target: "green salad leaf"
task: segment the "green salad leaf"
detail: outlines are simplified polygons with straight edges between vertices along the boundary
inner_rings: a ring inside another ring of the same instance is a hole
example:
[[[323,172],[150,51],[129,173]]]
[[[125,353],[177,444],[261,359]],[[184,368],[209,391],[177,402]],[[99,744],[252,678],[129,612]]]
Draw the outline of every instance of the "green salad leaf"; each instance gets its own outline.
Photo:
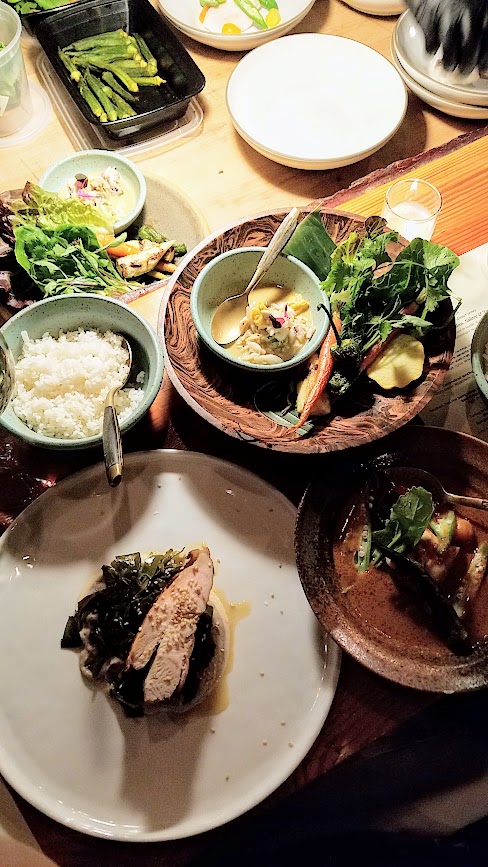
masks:
[[[343,339],[353,338],[361,344],[361,355],[378,342],[384,341],[394,328],[415,328],[422,334],[432,324],[428,317],[443,299],[449,297],[448,279],[460,260],[451,250],[421,239],[415,239],[392,261],[386,249],[388,243],[398,239],[397,233],[390,232],[373,237],[363,237],[353,232],[332,254],[331,271],[322,286],[330,297],[332,310],[340,314]]]
[[[372,541],[373,547],[377,543],[401,553],[415,546],[420,540],[432,517],[434,510],[432,494],[423,487],[419,486],[410,489],[399,497],[392,507],[390,514],[383,529],[374,531],[372,535]]]
[[[26,226],[37,226],[43,229],[54,229],[58,227],[70,225],[81,226],[87,226],[93,229],[102,229],[109,233],[113,233],[113,226],[108,217],[93,206],[78,199],[64,199],[56,193],[46,191],[34,184],[27,182],[20,198],[9,201],[9,208],[11,212],[10,220],[13,227]]]
[[[65,226],[52,230],[27,225],[14,228],[15,242],[15,255],[18,263],[29,275],[45,296],[83,292],[97,292],[105,294],[121,294],[128,291],[129,286],[119,275],[105,251],[101,249],[97,237],[91,229],[85,226]]]

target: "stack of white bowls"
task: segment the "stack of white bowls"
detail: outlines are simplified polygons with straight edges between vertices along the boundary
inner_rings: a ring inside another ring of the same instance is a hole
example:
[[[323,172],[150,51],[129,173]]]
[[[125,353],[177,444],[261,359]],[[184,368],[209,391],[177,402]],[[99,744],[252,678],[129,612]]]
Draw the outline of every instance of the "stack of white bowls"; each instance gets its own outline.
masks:
[[[470,119],[488,119],[488,79],[480,78],[476,71],[468,76],[447,72],[431,53],[426,52],[424,33],[410,12],[406,12],[400,18],[393,33],[391,48],[393,62],[407,87],[422,100],[438,110],[455,117]]]

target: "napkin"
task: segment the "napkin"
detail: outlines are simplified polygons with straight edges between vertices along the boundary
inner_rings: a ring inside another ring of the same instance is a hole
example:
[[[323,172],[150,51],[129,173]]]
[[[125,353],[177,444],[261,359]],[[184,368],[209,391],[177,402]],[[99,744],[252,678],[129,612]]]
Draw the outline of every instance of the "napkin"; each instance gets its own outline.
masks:
[[[425,423],[469,434],[488,442],[488,406],[478,391],[471,366],[471,341],[477,325],[487,308],[488,290],[488,243],[460,256],[460,265],[451,275],[449,282],[453,297],[462,299],[461,306],[456,315],[456,340],[454,353],[450,369],[441,388],[421,414],[421,418]]]

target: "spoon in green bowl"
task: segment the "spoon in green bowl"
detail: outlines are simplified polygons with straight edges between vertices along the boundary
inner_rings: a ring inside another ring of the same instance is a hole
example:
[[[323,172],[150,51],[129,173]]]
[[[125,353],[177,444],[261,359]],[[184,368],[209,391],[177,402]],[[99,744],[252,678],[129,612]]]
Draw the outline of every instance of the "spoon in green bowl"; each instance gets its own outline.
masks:
[[[117,413],[114,404],[115,397],[119,390],[124,388],[128,381],[132,365],[132,352],[131,347],[126,338],[122,337],[123,346],[128,354],[128,368],[126,376],[123,382],[108,391],[105,401],[103,423],[103,448],[105,465],[108,482],[113,488],[121,482],[123,473],[123,456],[121,436]]]
[[[246,288],[240,293],[225,299],[216,309],[211,320],[211,334],[216,343],[225,346],[235,341],[240,335],[240,323],[245,315],[250,292],[254,289],[275,261],[296,228],[300,212],[298,208],[293,208],[284,219],[271,239],[265,251],[259,261],[256,269]]]

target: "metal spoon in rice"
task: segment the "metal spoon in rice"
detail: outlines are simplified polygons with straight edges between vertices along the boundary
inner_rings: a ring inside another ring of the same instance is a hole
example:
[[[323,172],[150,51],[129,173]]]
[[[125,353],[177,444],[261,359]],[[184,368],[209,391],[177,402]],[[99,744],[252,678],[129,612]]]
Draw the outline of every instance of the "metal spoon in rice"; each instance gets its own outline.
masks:
[[[109,484],[114,487],[118,485],[122,479],[123,471],[123,455],[120,429],[114,403],[116,393],[126,385],[130,375],[132,364],[132,350],[126,338],[122,336],[122,344],[128,354],[128,367],[127,374],[123,382],[108,391],[105,401],[103,423],[103,447],[106,473]]]

